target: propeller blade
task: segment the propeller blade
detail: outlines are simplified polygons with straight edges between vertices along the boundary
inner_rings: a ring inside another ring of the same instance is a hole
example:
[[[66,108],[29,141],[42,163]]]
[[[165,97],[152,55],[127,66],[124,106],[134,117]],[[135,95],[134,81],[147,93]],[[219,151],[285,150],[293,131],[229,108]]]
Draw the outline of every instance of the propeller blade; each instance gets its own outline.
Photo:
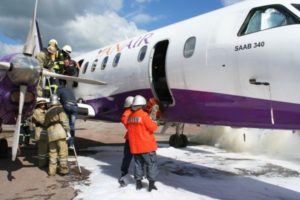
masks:
[[[83,83],[99,85],[106,85],[107,83],[101,81],[90,79],[81,78],[72,76],[68,76],[59,74],[52,72],[49,71],[45,69],[43,69],[42,74],[42,76],[49,76],[55,78],[61,79],[69,81],[74,81]]]
[[[18,112],[18,116],[17,118],[15,130],[13,138],[12,149],[12,160],[15,161],[17,154],[18,147],[19,145],[20,129],[22,117],[22,112],[24,104],[26,92],[27,92],[27,86],[23,85],[21,85],[20,88],[19,109]]]
[[[0,70],[4,70],[8,71],[11,67],[10,63],[6,62],[0,62]]]
[[[37,8],[38,0],[35,1],[35,6],[34,10],[31,24],[30,29],[28,33],[26,42],[24,46],[23,53],[24,54],[30,56],[32,56],[34,52],[36,44],[35,43],[37,35],[36,34],[37,30],[36,23],[36,18]]]

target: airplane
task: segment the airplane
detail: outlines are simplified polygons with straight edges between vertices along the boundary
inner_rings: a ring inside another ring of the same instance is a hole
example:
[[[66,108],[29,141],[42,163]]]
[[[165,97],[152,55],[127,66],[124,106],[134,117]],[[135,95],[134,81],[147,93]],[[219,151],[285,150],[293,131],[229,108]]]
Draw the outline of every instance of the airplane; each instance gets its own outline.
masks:
[[[36,21],[38,0],[36,0],[31,24],[24,47],[23,52],[4,56],[0,60],[0,101],[2,105],[0,109],[0,128],[2,132],[2,124],[14,124],[16,125],[13,137],[12,152],[12,160],[16,159],[19,142],[21,121],[32,115],[37,99],[37,88],[38,82],[41,77],[51,77],[90,84],[105,85],[106,83],[96,80],[91,80],[82,78],[65,76],[63,75],[54,73],[45,69],[42,69],[35,57],[35,53],[40,52],[42,48],[42,45],[38,27]],[[6,154],[8,147],[6,139],[0,139],[0,154]]]
[[[92,107],[86,113],[90,118],[115,122],[120,121],[124,99],[128,96],[142,95],[147,98],[154,97],[159,100],[162,111],[162,119],[168,128],[172,123],[176,123],[176,134],[171,136],[169,142],[173,146],[186,146],[187,140],[183,133],[185,123],[229,126],[234,127],[264,128],[273,129],[289,129],[294,130],[300,128],[300,95],[299,91],[300,73],[300,61],[297,50],[300,45],[300,0],[253,0],[238,3],[155,30],[134,38],[103,47],[74,58],[81,66],[79,77],[100,80],[108,84],[104,87],[92,86],[81,83],[73,89],[76,96],[81,102]]]
[[[300,39],[297,35],[300,24],[300,0],[253,0],[238,3],[158,29],[137,37],[91,51],[75,58],[81,67],[78,78],[100,80],[108,84],[104,87],[82,83],[72,86],[75,94],[80,104],[80,114],[88,119],[104,120],[118,123],[122,112],[124,99],[128,96],[142,95],[147,98],[154,97],[159,100],[162,112],[162,120],[167,123],[164,128],[176,123],[176,133],[170,137],[169,143],[173,146],[186,146],[187,140],[183,133],[185,123],[257,128],[284,129],[300,129],[300,96],[297,85],[300,75],[300,61],[297,57],[297,48],[300,43]]]

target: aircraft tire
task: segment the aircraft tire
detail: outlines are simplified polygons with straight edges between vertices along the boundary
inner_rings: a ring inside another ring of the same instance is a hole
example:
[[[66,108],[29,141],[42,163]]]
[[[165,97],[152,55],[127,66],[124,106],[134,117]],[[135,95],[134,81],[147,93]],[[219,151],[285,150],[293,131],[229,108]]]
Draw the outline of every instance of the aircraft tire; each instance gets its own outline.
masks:
[[[170,136],[169,141],[169,145],[175,148],[183,148],[187,146],[188,142],[187,136],[183,134],[177,135],[178,134],[174,134]]]
[[[6,139],[0,139],[0,158],[7,158],[8,156],[8,144]]]

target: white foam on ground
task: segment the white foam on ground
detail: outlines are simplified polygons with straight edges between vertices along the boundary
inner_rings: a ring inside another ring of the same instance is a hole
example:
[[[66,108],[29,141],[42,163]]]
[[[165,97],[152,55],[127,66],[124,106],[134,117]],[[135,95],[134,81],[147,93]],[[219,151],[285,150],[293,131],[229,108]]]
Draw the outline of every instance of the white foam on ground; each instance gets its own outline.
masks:
[[[86,185],[75,183],[74,188],[80,191],[75,199],[94,199],[129,200],[140,199],[147,200],[154,199],[175,200],[190,199],[188,200],[211,199],[241,199],[245,200],[256,199],[300,199],[300,163],[296,161],[276,159],[269,155],[281,154],[285,157],[291,153],[296,158],[299,154],[293,143],[297,141],[292,135],[276,136],[272,136],[268,134],[261,136],[255,136],[247,132],[246,143],[242,140],[244,130],[230,130],[241,132],[234,136],[220,136],[215,145],[220,147],[233,146],[230,151],[206,145],[192,146],[182,149],[176,149],[168,146],[160,144],[157,152],[159,168],[160,173],[157,182],[158,191],[147,192],[148,181],[143,180],[144,188],[140,191],[135,190],[135,182],[133,178],[133,160],[130,169],[130,176],[126,177],[127,187],[120,188],[118,181],[122,156],[122,146],[103,146],[91,149],[98,151],[98,153],[87,157],[78,156],[80,165],[91,171],[89,178],[90,184]],[[217,130],[213,134],[223,131],[224,129]],[[283,143],[289,144],[287,148]]]

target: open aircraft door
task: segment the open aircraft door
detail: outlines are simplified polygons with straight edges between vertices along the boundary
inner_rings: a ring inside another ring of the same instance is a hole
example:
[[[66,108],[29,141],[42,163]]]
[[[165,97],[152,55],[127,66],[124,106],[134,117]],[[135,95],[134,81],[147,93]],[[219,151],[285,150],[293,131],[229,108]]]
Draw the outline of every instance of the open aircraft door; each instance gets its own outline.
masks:
[[[168,40],[164,40],[157,43],[152,50],[151,53],[149,65],[149,76],[152,92],[153,94],[165,108],[168,107],[174,103],[174,101],[168,84],[168,80],[166,70],[166,58],[169,42]]]

